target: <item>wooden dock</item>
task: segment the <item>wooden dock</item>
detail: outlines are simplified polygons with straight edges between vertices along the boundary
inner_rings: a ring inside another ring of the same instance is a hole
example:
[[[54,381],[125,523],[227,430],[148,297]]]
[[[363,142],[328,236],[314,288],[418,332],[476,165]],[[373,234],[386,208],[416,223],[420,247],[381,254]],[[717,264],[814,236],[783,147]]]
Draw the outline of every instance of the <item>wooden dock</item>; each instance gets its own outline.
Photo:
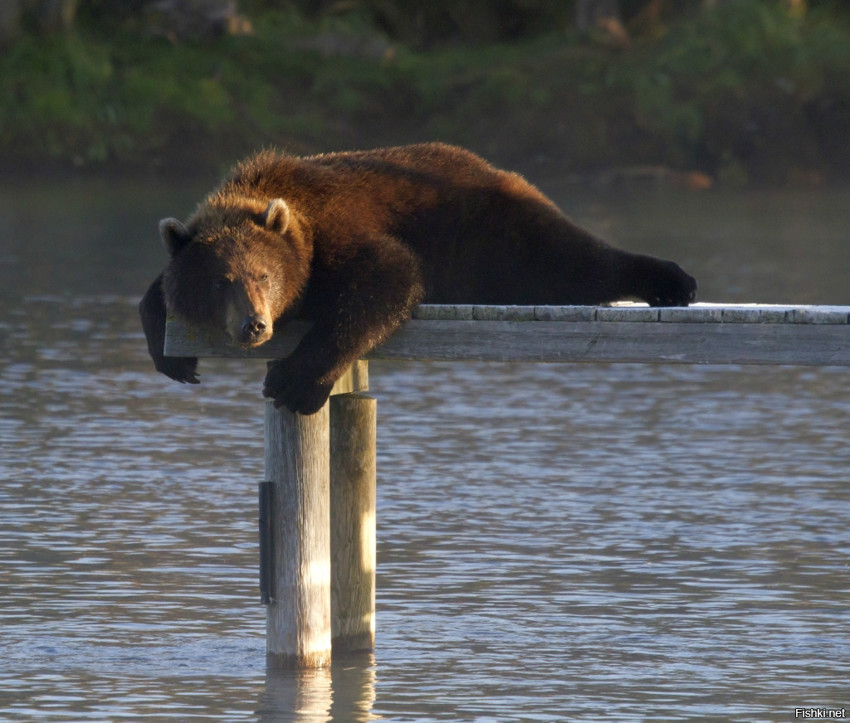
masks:
[[[266,480],[260,483],[260,525],[261,597],[267,605],[267,661],[273,667],[310,668],[328,665],[333,654],[373,647],[375,630],[375,400],[361,393],[368,389],[368,364],[359,360],[337,384],[327,405],[317,414],[305,417],[266,403],[265,428]],[[618,304],[606,307],[423,305],[400,331],[368,355],[367,359],[573,363],[602,362],[850,366],[850,307],[699,303],[686,308],[652,308],[639,304]],[[250,350],[229,345],[222,335],[168,320],[164,353],[168,356],[282,358],[290,354],[310,325],[293,321],[262,346]]]
[[[650,363],[850,365],[850,307],[770,305],[731,305],[702,303],[680,308],[653,308],[640,304],[619,304],[608,307],[564,306],[521,306],[423,305],[400,331],[368,355],[368,360],[422,361],[589,362],[633,362]],[[246,349],[230,346],[221,336],[168,321],[165,351],[168,356],[283,358],[290,353],[308,328],[307,322],[293,322],[260,348]]]

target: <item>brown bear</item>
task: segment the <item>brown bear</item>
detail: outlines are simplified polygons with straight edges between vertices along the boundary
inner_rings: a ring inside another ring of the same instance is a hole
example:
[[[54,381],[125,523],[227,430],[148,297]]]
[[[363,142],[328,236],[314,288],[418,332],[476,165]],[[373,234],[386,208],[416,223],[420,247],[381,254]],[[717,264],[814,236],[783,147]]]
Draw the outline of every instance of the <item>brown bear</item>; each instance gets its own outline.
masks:
[[[322,408],[334,383],[349,365],[399,328],[419,303],[535,305],[597,304],[635,297],[655,306],[687,305],[695,297],[696,281],[673,262],[615,249],[574,225],[545,195],[518,175],[495,168],[473,153],[456,147],[433,143],[299,158],[266,150],[237,165],[219,188],[207,197],[185,224],[171,217],[160,222],[160,232],[171,260],[143,297],[139,310],[155,368],[179,382],[198,383],[196,358],[167,358],[162,355],[166,309],[190,323],[216,326],[238,345],[257,346],[271,338],[275,325],[297,317],[314,323],[292,354],[270,366],[263,393],[295,412],[310,414]]]

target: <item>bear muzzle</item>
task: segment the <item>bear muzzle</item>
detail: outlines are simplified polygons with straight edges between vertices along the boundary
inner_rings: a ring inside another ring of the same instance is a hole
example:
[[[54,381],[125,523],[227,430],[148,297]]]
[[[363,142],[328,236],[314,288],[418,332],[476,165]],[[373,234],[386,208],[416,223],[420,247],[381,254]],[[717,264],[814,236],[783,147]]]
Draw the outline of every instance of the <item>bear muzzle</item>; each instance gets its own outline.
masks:
[[[244,317],[241,324],[238,337],[236,341],[240,344],[248,346],[256,346],[263,343],[272,337],[270,325],[261,315],[252,313]]]

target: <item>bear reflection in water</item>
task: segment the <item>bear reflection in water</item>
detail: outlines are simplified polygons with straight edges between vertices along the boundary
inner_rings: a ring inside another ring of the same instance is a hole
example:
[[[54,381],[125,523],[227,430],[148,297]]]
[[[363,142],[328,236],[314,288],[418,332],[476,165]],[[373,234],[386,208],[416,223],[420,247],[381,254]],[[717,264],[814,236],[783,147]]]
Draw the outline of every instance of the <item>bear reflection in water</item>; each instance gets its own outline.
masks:
[[[158,225],[171,260],[143,297],[140,310],[149,350],[157,369],[176,381],[197,383],[197,359],[163,357],[166,310],[189,323],[215,326],[238,345],[257,346],[271,338],[275,324],[294,318],[312,319],[313,325],[290,356],[271,365],[263,393],[293,411],[309,414],[321,409],[335,381],[355,361],[398,329],[419,303],[534,305],[594,304],[637,298],[655,306],[685,306],[694,299],[697,283],[675,263],[613,248],[572,223],[545,195],[517,174],[501,171],[467,150],[440,144],[423,145],[298,157],[265,151],[237,165],[219,188],[211,193],[185,223],[169,217]]]

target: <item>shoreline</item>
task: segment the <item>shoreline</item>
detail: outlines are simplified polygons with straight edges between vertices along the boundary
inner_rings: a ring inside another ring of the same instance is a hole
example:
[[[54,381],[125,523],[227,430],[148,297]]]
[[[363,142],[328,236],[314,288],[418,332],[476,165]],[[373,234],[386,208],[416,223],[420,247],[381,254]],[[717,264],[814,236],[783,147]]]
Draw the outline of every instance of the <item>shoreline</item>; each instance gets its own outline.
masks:
[[[820,12],[792,18],[777,8],[770,17],[742,14],[730,3],[728,10],[681,19],[659,38],[638,39],[626,50],[616,50],[560,31],[514,43],[415,50],[381,40],[378,34],[358,28],[333,34],[316,27],[290,27],[278,15],[259,18],[251,36],[231,36],[205,42],[171,42],[124,29],[84,26],[55,37],[22,36],[0,59],[0,161],[8,173],[136,172],[158,174],[224,173],[234,161],[269,145],[300,155],[426,141],[441,141],[467,147],[500,166],[531,175],[572,175],[599,183],[666,183],[688,187],[730,186],[815,187],[850,180],[850,26]]]

